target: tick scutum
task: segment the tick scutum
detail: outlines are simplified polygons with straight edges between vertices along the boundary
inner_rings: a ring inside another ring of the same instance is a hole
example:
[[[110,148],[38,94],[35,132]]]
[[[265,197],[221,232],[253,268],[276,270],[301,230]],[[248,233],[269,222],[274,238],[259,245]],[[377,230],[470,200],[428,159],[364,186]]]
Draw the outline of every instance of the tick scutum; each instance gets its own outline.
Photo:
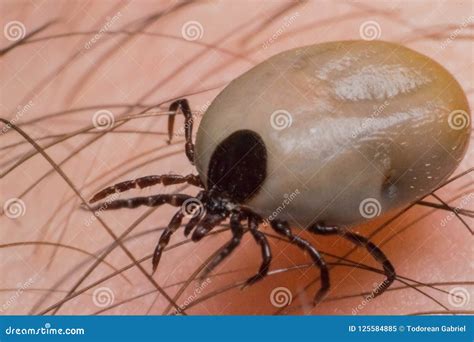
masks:
[[[243,203],[257,193],[266,177],[267,171],[267,153],[265,145],[261,137],[253,131],[249,130],[240,130],[233,133],[221,142],[213,153],[210,160],[208,176],[208,189],[214,189],[237,203]]]

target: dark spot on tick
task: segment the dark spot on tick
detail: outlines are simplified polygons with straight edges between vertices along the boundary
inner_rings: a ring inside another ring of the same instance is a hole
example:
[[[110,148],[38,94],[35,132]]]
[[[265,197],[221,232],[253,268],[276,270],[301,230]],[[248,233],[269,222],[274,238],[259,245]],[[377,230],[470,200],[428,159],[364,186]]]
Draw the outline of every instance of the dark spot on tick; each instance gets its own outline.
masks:
[[[256,193],[260,188],[266,177],[267,167],[267,153],[265,145],[262,139],[257,133],[250,130],[240,130],[233,133],[225,139],[218,145],[211,158],[209,166],[208,179],[208,188],[216,190],[237,203],[243,203]]]

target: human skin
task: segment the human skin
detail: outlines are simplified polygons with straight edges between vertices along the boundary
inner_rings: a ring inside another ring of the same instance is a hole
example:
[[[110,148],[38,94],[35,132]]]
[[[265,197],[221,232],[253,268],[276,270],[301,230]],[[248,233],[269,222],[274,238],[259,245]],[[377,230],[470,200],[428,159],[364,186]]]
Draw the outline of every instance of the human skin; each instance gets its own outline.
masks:
[[[45,150],[70,180],[69,185],[42,155],[36,155],[0,178],[0,202],[2,206],[12,198],[21,198],[26,208],[19,218],[0,217],[0,309],[2,314],[54,313],[53,305],[64,298],[72,288],[88,290],[64,302],[57,314],[164,314],[169,301],[156,291],[156,286],[164,287],[168,296],[175,297],[181,286],[168,286],[189,279],[202,263],[230,238],[228,231],[210,236],[197,243],[185,243],[165,252],[156,273],[151,277],[151,260],[146,258],[139,267],[133,263],[152,253],[161,232],[152,229],[165,227],[178,208],[164,206],[154,210],[148,208],[103,212],[96,218],[80,207],[81,197],[87,200],[98,190],[113,183],[146,175],[171,173],[186,174],[197,172],[184,155],[183,120],[178,115],[172,144],[167,144],[167,106],[172,99],[187,97],[196,113],[195,132],[202,113],[227,83],[259,62],[281,51],[325,41],[370,38],[371,32],[362,30],[368,22],[380,39],[401,43],[434,59],[452,73],[465,91],[471,108],[473,104],[472,5],[469,1],[453,2],[412,1],[393,3],[315,1],[301,4],[270,1],[184,3],[162,2],[32,2],[4,1],[1,6],[3,28],[11,21],[21,21],[28,35],[43,25],[58,19],[29,40],[65,33],[82,33],[41,40],[7,50],[1,56],[1,117],[10,120],[42,146],[61,139],[60,135],[93,126],[93,116],[100,110],[109,110],[115,122],[115,126],[80,133]],[[383,249],[400,275],[425,284],[434,284],[445,293],[422,285],[418,290],[407,288],[389,291],[374,299],[364,300],[362,293],[371,291],[384,277],[378,273],[339,265],[331,270],[332,286],[326,301],[313,308],[311,301],[319,285],[318,281],[308,289],[303,288],[318,277],[319,271],[312,266],[277,273],[242,291],[238,287],[214,296],[213,292],[244,280],[256,272],[260,264],[260,249],[247,233],[238,249],[216,269],[213,276],[201,283],[192,282],[174,302],[188,314],[271,314],[280,309],[271,298],[277,288],[287,288],[293,300],[285,313],[298,314],[405,314],[425,312],[472,312],[472,235],[450,211],[415,205],[385,226],[372,240]],[[452,206],[467,210],[473,208],[473,172],[438,190],[437,195]],[[21,135],[10,129],[0,135],[0,171],[2,175],[34,147],[26,143],[9,148],[4,146],[25,141]],[[273,254],[272,271],[308,264],[309,256],[284,241],[269,237]],[[301,233],[322,252],[343,256],[354,247],[342,238],[313,236]],[[195,195],[197,188],[180,186],[158,187],[124,193],[121,198],[179,191]],[[369,235],[399,213],[394,212],[352,229],[365,236]],[[381,269],[366,252],[358,248],[347,259]],[[106,247],[128,230],[122,246],[116,246],[96,268],[91,267]],[[453,177],[474,167],[472,143]],[[162,114],[135,119],[122,124],[121,118],[157,105],[148,112]],[[171,238],[170,247],[185,240],[181,229]],[[0,37],[2,49],[15,43],[4,35]],[[197,30],[197,38],[184,29],[190,21]],[[129,265],[128,269],[109,279],[101,279]],[[449,298],[447,292],[454,290],[463,297]],[[405,286],[397,279],[392,288]],[[274,234],[268,227],[260,227],[265,233]],[[58,117],[47,114],[70,111]],[[334,263],[336,259],[326,255],[327,262]],[[462,215],[468,225],[473,218]],[[152,16],[166,10],[166,16]],[[427,201],[438,203],[432,196]]]

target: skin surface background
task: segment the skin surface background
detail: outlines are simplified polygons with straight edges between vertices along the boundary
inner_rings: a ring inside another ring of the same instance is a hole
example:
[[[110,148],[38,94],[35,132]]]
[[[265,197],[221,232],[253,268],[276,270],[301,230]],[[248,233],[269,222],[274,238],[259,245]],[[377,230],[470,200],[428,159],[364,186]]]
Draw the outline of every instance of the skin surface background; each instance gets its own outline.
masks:
[[[167,145],[167,106],[171,100],[186,96],[196,114],[195,133],[201,113],[227,83],[254,65],[279,52],[295,47],[327,41],[376,38],[401,43],[433,58],[450,71],[460,83],[473,107],[473,1],[340,1],[287,2],[283,1],[218,1],[214,2],[90,1],[3,1],[1,5],[1,98],[2,118],[10,119],[43,147],[59,142],[46,150],[86,200],[101,188],[116,182],[152,174],[176,173],[183,174],[196,173],[184,155],[182,116],[176,117],[174,143]],[[392,221],[395,212],[353,229],[366,237],[389,221],[372,240],[381,247],[401,276],[436,287],[400,288],[371,300],[363,299],[384,278],[378,273],[340,265],[331,271],[332,287],[327,300],[316,307],[310,305],[319,284],[317,270],[307,266],[309,257],[284,241],[269,237],[274,258],[271,270],[283,270],[244,290],[234,288],[219,294],[214,293],[253,276],[260,264],[260,250],[248,233],[239,247],[204,283],[191,282],[182,292],[179,283],[190,279],[203,262],[230,238],[228,231],[209,236],[198,243],[184,243],[164,253],[153,282],[133,263],[151,254],[161,233],[155,230],[165,227],[177,209],[167,206],[156,209],[143,208],[100,213],[100,218],[107,227],[89,213],[80,209],[81,199],[41,155],[36,155],[20,164],[14,165],[34,150],[18,133],[5,129],[0,136],[0,203],[5,209],[0,218],[0,314],[54,313],[53,306],[64,298],[72,288],[84,292],[67,300],[57,314],[164,314],[170,302],[155,290],[157,284],[164,289],[187,314],[272,314],[280,310],[280,299],[292,298],[285,314],[407,314],[429,312],[469,312],[473,310],[473,258],[472,235],[453,212],[416,205]],[[472,211],[462,213],[462,219],[471,226],[474,206],[473,171],[435,193],[452,206]],[[339,256],[345,256],[354,246],[337,237],[316,237],[303,233],[320,251]],[[133,257],[116,247],[76,286],[105,249],[115,242],[107,228],[117,236],[135,225],[123,244]],[[197,188],[155,186],[149,189],[123,193],[120,198],[161,193],[184,192],[196,195]],[[364,250],[359,249],[346,258],[380,269]],[[474,167],[473,144],[453,177]],[[16,217],[4,203],[20,197],[20,216]],[[20,33],[27,34],[22,45],[10,28],[15,20]],[[180,229],[172,238],[170,247],[186,240]],[[141,113],[149,107],[148,116],[124,122],[123,118]],[[144,271],[151,273],[151,260],[142,261]],[[391,288],[407,286],[397,280]],[[75,134],[71,139],[63,140],[63,134]],[[109,279],[104,279],[117,270],[121,273]],[[271,229],[260,227],[266,233],[275,235]],[[326,255],[327,261],[334,263],[338,260]],[[437,199],[429,197],[425,200],[439,204]]]

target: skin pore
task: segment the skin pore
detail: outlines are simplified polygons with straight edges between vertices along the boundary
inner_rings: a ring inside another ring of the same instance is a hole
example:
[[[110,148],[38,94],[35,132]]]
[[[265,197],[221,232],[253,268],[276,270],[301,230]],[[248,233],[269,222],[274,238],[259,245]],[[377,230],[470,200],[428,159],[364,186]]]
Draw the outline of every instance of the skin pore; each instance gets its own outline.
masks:
[[[267,227],[260,227],[270,241],[273,257],[270,275],[262,281],[241,291],[240,285],[260,267],[260,248],[247,232],[236,251],[207,278],[199,282],[197,277],[205,262],[231,238],[226,223],[198,243],[189,242],[179,229],[173,236],[156,272],[151,276],[151,255],[163,228],[179,208],[169,206],[102,212],[96,217],[79,206],[101,188],[125,180],[153,174],[196,174],[184,154],[183,116],[177,116],[173,141],[167,143],[167,105],[177,98],[187,97],[195,114],[195,133],[202,114],[222,88],[250,67],[283,50],[324,41],[377,38],[401,43],[435,59],[450,71],[460,83],[473,107],[472,51],[473,7],[469,1],[331,2],[247,1],[224,2],[122,1],[42,2],[2,1],[2,28],[15,20],[24,25],[25,40],[15,40],[14,31],[1,36],[1,116],[25,131],[25,136],[1,124],[0,147],[0,205],[18,197],[20,215],[3,210],[0,220],[0,314],[257,314],[410,314],[434,312],[470,313],[474,309],[473,298],[472,227],[474,202],[473,144],[453,176],[463,175],[424,200],[400,213],[389,213],[353,230],[372,239],[390,259],[399,276],[389,291],[374,299],[371,293],[383,279],[379,267],[363,249],[356,249],[344,239],[300,233],[320,250],[331,265],[331,290],[325,301],[314,308],[310,303],[319,286],[319,273],[310,263],[309,257],[276,235]],[[179,192],[195,195],[199,189],[184,185],[160,186],[123,193],[120,198]],[[40,154],[24,136],[43,147]],[[446,210],[445,203],[458,208],[456,213]]]

